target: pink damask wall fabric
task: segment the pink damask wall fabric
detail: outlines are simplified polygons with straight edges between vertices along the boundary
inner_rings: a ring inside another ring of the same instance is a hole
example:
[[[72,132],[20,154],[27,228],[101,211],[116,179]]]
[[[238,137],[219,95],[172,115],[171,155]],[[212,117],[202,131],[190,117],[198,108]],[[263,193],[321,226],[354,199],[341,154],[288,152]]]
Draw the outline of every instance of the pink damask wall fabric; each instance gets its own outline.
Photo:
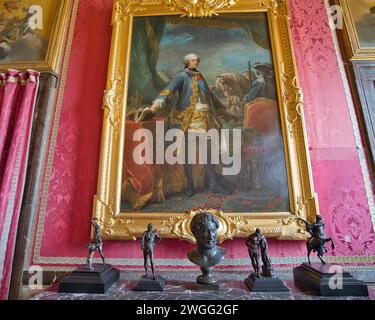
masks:
[[[65,90],[55,148],[51,174],[45,216],[40,243],[35,242],[36,247],[40,246],[40,257],[32,247],[30,264],[44,264],[38,257],[47,258],[44,263],[54,265],[77,264],[66,258],[84,258],[87,253],[86,245],[89,241],[93,196],[96,192],[97,175],[101,135],[102,115],[101,107],[106,81],[111,32],[110,24],[112,1],[98,0],[80,0]],[[315,189],[319,196],[321,212],[326,221],[327,233],[333,236],[338,248],[329,254],[338,256],[375,255],[375,240],[359,161],[349,112],[327,16],[323,0],[291,0],[291,25],[298,72],[305,99],[305,113]],[[157,248],[157,259],[186,259],[186,252],[194,246],[185,241],[163,239]],[[105,254],[107,258],[141,258],[142,254],[136,242],[105,241]],[[279,257],[301,257],[305,255],[305,245],[303,241],[279,241],[270,239],[270,256]],[[243,238],[221,244],[227,249],[227,258],[248,258]]]
[[[322,0],[316,1],[308,1],[296,0],[290,2],[292,13],[291,24],[298,72],[305,99],[305,107],[304,112],[306,121],[315,188],[319,198],[321,212],[326,221],[327,231],[333,238],[337,247],[334,254],[347,256],[354,255],[373,255],[375,251],[375,238],[359,160],[348,106],[338,64],[330,28],[328,24],[326,9]]]
[[[0,190],[0,300],[7,298],[10,280],[17,229],[24,184],[27,161],[32,119],[39,82],[39,73],[31,70],[25,73],[21,73],[16,70],[10,70],[5,74],[0,74]]]

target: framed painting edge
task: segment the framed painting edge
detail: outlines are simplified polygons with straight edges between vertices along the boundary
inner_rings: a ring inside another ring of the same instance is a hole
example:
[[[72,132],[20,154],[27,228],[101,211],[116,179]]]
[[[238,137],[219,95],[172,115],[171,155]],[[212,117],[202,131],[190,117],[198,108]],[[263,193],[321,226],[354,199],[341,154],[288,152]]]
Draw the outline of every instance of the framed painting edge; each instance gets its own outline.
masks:
[[[258,226],[266,236],[282,239],[304,240],[307,236],[303,225],[295,220],[296,216],[313,222],[319,212],[317,197],[314,191],[303,112],[304,103],[302,91],[299,85],[290,32],[288,3],[282,0],[268,0],[264,1],[250,0],[237,1],[233,6],[223,0],[220,7],[214,8],[209,12],[195,8],[190,9],[190,13],[193,17],[198,13],[205,17],[214,14],[248,12],[267,12],[275,68],[277,75],[277,85],[287,166],[288,184],[291,212],[226,213],[210,208],[206,208],[215,214],[221,223],[218,233],[220,241],[237,237],[245,237]],[[142,234],[151,221],[160,235],[166,238],[177,238],[194,241],[189,226],[191,219],[199,210],[186,213],[120,213],[122,171],[123,149],[125,134],[125,117],[128,80],[133,16],[167,15],[190,15],[188,9],[179,7],[174,1],[164,2],[124,0],[115,0],[112,21],[113,29],[106,91],[103,100],[103,126],[97,192],[94,196],[93,217],[97,218],[103,227],[103,239],[112,240],[134,240]]]
[[[52,28],[51,36],[44,61],[19,61],[3,63],[0,64],[0,70],[5,71],[9,69],[25,70],[30,69],[36,70],[40,72],[52,72],[58,75],[60,72],[60,66],[62,59],[65,41],[67,36],[67,29],[71,16],[74,2],[80,0],[60,0],[60,3],[56,13],[55,21]]]
[[[359,37],[354,23],[353,18],[350,12],[348,4],[348,0],[331,0],[331,3],[341,6],[343,14],[344,22],[344,27],[341,31],[342,38],[346,53],[349,60],[371,60],[375,59],[375,47],[363,48],[360,45]]]

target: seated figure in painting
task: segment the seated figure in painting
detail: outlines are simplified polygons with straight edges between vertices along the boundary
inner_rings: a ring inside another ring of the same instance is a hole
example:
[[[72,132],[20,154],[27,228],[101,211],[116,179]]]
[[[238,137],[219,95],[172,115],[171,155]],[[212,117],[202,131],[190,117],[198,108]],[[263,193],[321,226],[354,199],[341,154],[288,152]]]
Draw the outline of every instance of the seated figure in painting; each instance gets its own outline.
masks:
[[[229,121],[233,119],[236,121],[237,117],[227,112],[226,108],[211,92],[203,76],[197,69],[201,60],[197,55],[192,53],[185,56],[184,61],[185,69],[178,73],[170,83],[159,95],[155,100],[151,108],[154,112],[165,107],[168,96],[178,92],[178,98],[177,103],[170,116],[172,126],[181,129],[185,134],[185,161],[184,168],[187,181],[186,195],[190,197],[196,193],[193,178],[193,165],[188,163],[188,131],[207,131],[211,129],[221,129],[220,116]],[[207,161],[207,165],[205,165],[205,181],[208,185],[209,190],[214,193],[231,194],[232,190],[228,186],[223,183],[222,177],[219,177],[215,170],[215,166],[211,163],[210,154],[211,143],[208,140]]]

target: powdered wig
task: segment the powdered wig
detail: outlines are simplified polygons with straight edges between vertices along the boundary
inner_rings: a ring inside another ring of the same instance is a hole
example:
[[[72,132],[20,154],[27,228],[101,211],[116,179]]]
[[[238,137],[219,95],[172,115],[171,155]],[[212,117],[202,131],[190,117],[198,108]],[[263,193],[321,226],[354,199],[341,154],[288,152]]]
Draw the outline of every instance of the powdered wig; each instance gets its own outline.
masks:
[[[189,53],[191,54],[187,54],[184,58],[184,64],[186,68],[189,64],[190,59],[197,57],[195,58],[197,58],[199,63],[200,63],[200,59],[198,55],[193,53]]]

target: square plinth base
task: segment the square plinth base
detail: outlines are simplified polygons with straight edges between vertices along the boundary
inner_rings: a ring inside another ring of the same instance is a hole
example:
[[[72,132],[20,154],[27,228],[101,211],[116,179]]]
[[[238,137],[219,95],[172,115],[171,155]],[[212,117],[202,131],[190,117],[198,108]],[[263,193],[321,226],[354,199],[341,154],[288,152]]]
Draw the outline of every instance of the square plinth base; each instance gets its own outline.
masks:
[[[104,294],[114,283],[118,281],[120,275],[120,271],[114,268],[108,264],[103,265],[101,264],[94,264],[92,271],[87,268],[81,268],[77,269],[59,283],[59,292],[72,293],[100,293]]]
[[[220,288],[219,283],[215,284],[203,284],[197,283],[197,291],[218,291]]]
[[[351,274],[341,269],[340,266],[330,264],[312,263],[313,264],[303,263],[302,265],[293,269],[294,281],[296,286],[304,292],[321,296],[368,296],[368,287],[360,281],[355,279]]]
[[[133,291],[163,291],[166,283],[166,279],[160,276],[156,276],[154,281],[153,279],[149,277],[143,276],[141,279],[133,289]]]
[[[258,278],[250,276],[249,277],[245,279],[245,283],[251,292],[289,292],[289,290],[283,283],[279,278],[271,278],[267,277],[263,278]]]

